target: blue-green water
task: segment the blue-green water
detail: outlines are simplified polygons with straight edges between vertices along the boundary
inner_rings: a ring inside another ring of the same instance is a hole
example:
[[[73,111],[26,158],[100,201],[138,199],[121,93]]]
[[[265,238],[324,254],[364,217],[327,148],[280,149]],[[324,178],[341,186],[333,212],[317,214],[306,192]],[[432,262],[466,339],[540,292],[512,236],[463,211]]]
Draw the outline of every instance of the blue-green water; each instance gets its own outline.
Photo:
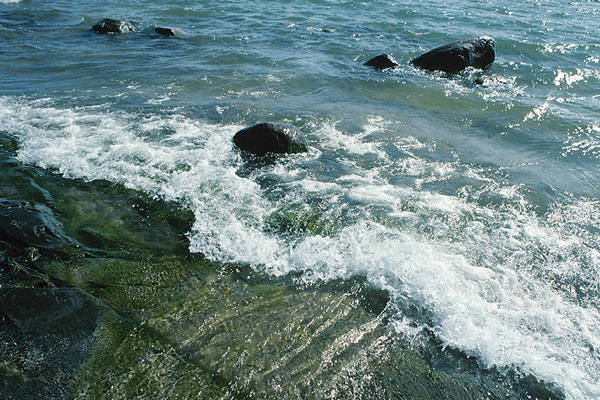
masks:
[[[188,248],[218,262],[245,264],[274,276],[298,273],[298,284],[364,277],[370,286],[389,291],[390,332],[413,340],[430,333],[443,345],[476,359],[480,367],[532,375],[555,386],[569,399],[600,398],[600,67],[600,45],[597,38],[600,3],[592,1],[445,1],[303,1],[236,2],[150,1],[0,1],[0,131],[18,140],[17,159],[71,179],[108,180],[190,209],[195,215]],[[247,166],[231,143],[235,131],[262,121],[290,122],[306,133],[311,151],[260,167]],[[414,69],[408,61],[426,50],[451,41],[484,33],[496,38],[497,59],[488,71],[468,70],[455,76]],[[108,17],[137,21],[137,32],[101,36],[88,30],[96,21]],[[381,52],[390,54],[401,63],[397,69],[381,72],[362,66],[365,61]],[[160,37],[149,29],[154,26],[180,27],[186,34],[175,38]]]

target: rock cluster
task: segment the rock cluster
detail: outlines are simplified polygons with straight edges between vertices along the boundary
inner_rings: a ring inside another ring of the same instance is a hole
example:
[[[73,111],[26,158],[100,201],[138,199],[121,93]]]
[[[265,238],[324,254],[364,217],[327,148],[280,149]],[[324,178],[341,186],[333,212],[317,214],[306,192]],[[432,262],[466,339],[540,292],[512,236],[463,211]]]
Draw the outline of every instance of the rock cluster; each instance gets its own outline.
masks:
[[[449,43],[431,50],[411,60],[412,64],[417,67],[433,71],[437,70],[452,73],[460,72],[469,66],[482,69],[492,64],[495,58],[495,40],[488,36],[477,36]],[[288,154],[304,152],[308,151],[306,140],[298,128],[291,125],[276,123],[262,123],[241,130],[234,135],[233,142],[243,152],[259,156],[263,156],[270,153],[277,154]],[[101,34],[130,32],[135,30],[135,24],[130,21],[111,19],[103,19],[90,29]],[[363,64],[379,70],[395,68],[400,64],[392,57],[386,54],[379,54]],[[154,27],[150,30],[165,37],[181,36],[185,33],[179,28],[162,27]],[[476,84],[480,84],[477,80]]]
[[[468,67],[472,67],[483,69],[492,64],[495,58],[495,40],[489,36],[477,36],[449,43],[431,50],[410,61],[413,65],[420,68],[433,71],[437,70],[449,73],[456,73],[461,71]],[[364,65],[370,66],[377,69],[395,68],[398,64],[390,55],[382,54],[367,61]]]

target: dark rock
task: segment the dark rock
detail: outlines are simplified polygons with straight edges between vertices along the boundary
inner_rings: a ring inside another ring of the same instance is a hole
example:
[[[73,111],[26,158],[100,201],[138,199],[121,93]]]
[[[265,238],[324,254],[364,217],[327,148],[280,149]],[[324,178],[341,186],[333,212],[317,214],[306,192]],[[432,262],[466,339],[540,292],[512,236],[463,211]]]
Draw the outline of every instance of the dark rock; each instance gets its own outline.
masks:
[[[104,19],[96,24],[90,29],[101,34],[114,33],[124,33],[134,31],[135,29],[134,23],[130,21],[117,20],[113,19]]]
[[[95,334],[100,316],[105,313],[106,307],[94,299],[75,289],[7,288],[0,288],[0,353],[2,357],[0,364],[0,397],[4,399],[64,399],[73,397],[71,392],[75,375],[90,355],[97,341]]]
[[[164,36],[175,36],[175,34],[171,28],[154,27],[154,31],[157,33]]]
[[[412,60],[412,64],[418,67],[429,70],[440,70],[446,72],[453,73],[458,72],[470,66],[482,69],[487,67],[495,60],[495,43],[494,39],[488,36],[478,36],[450,43],[431,50]]]
[[[241,130],[234,135],[233,141],[236,146],[242,150],[261,156],[270,153],[290,154],[293,153],[307,152],[308,148],[303,134],[295,127],[289,124],[273,123],[263,123]]]
[[[172,37],[177,36],[181,36],[185,35],[185,33],[182,29],[176,28],[155,27],[152,29],[157,33],[164,36]]]
[[[72,289],[34,288],[7,288],[5,289],[0,289],[0,309],[22,332],[30,332],[37,331],[38,328],[46,326],[53,326],[61,320],[68,319],[73,315],[83,312],[84,300],[78,292]]]
[[[66,243],[66,237],[62,232],[60,225],[54,218],[50,210],[42,205],[38,205],[32,206],[23,202],[4,200],[0,200],[0,239],[13,243],[45,248],[57,248]]]
[[[374,67],[372,68],[381,69],[393,68],[399,65],[391,56],[385,54],[381,54],[367,61],[364,65]]]

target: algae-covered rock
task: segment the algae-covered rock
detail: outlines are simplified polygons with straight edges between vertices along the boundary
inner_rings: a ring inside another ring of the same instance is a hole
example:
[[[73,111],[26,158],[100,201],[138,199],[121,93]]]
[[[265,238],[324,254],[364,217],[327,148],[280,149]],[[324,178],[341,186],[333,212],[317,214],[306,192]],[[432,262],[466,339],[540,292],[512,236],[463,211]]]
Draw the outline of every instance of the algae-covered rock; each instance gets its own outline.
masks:
[[[377,398],[400,399],[479,399],[489,397],[488,391],[498,398],[523,398],[524,393],[512,392],[508,385],[500,385],[496,376],[485,377],[469,376],[474,367],[462,370],[454,376],[451,361],[441,370],[434,368],[430,359],[404,342],[386,326],[387,293],[371,289],[364,280],[337,281],[321,285],[298,286],[286,278],[271,278],[240,266],[219,267],[200,259],[165,258],[161,260],[136,261],[99,259],[74,261],[69,265],[71,283],[85,286],[95,297],[74,289],[50,289],[42,291],[0,291],[0,311],[11,328],[0,334],[1,343],[17,343],[18,350],[0,349],[6,361],[0,365],[0,375],[15,389],[49,398],[78,398],[93,399],[116,398],[162,399],[179,398],[233,399],[274,398],[301,399],[366,399]],[[38,356],[46,357],[49,350],[57,367],[49,368]],[[59,383],[58,389],[47,393],[42,388]],[[69,354],[65,348],[70,346],[83,350]],[[35,368],[26,367],[28,363],[41,365]],[[24,389],[25,382],[34,382]],[[40,349],[45,342],[50,347]]]
[[[71,390],[73,377],[89,355],[95,343],[94,332],[97,326],[97,319],[103,308],[94,300],[74,289],[0,288],[0,357],[3,361],[0,370],[0,393],[10,399],[66,399]]]
[[[457,350],[452,354],[425,331],[422,340],[414,346],[388,324],[388,319],[403,316],[404,310],[391,309],[387,293],[369,286],[364,278],[308,284],[310,271],[276,278],[243,265],[221,265],[190,253],[182,239],[192,223],[194,214],[182,208],[106,182],[69,181],[30,168],[19,171],[12,167],[0,178],[5,190],[48,200],[64,222],[64,232],[85,245],[66,255],[49,249],[37,253],[22,245],[23,241],[12,238],[17,245],[0,246],[0,273],[17,261],[39,272],[42,279],[0,282],[0,393],[10,399],[176,399],[250,399],[255,398],[334,399],[482,399],[486,398],[521,399],[530,395],[505,374],[484,371]],[[340,221],[349,221],[346,216],[328,213],[328,201],[304,207],[300,205],[277,210],[265,221],[272,229],[297,234],[334,234]],[[28,285],[48,288],[8,288]],[[29,184],[34,172],[37,186]]]
[[[322,201],[315,204],[294,204],[283,207],[275,211],[265,218],[265,222],[268,230],[279,234],[291,236],[304,235],[308,233],[313,235],[330,236],[338,232],[342,225],[340,221],[344,210],[335,209],[331,208],[329,202]]]
[[[104,182],[97,181],[86,186],[73,185],[62,189],[63,200],[61,214],[64,220],[64,230],[71,237],[90,250],[108,252],[123,252],[127,254],[138,254],[147,253],[160,254],[187,253],[188,242],[186,235],[193,222],[193,212],[178,204],[165,202],[150,198],[144,194]]]
[[[68,241],[62,230],[61,226],[52,214],[51,210],[41,204],[36,204],[32,205],[24,202],[5,200],[0,200],[0,239],[14,243],[44,248],[57,248],[64,244]]]
[[[236,392],[230,388],[227,380],[218,374],[199,363],[189,359],[170,340],[151,330],[139,325],[120,319],[111,318],[104,321],[95,332],[98,344],[88,359],[75,376],[71,397],[75,399],[175,399],[211,399],[253,398],[250,396],[232,396]]]
[[[370,289],[364,281],[330,283],[324,286],[297,288],[284,279],[271,278],[242,267],[223,268],[199,258],[184,260],[177,256],[143,261],[98,259],[76,261],[68,266],[72,271],[61,277],[84,288],[130,321],[104,324],[95,331],[100,342],[77,376],[75,388],[79,397],[98,398],[105,392],[114,397],[171,398],[179,394],[188,396],[196,390],[205,397],[317,399],[326,398],[331,393],[340,393],[336,398],[368,398],[390,392],[392,398],[426,399],[443,389],[446,398],[467,399],[483,395],[479,388],[432,369],[418,355],[400,347],[390,338],[383,317],[388,295]],[[385,369],[402,371],[396,375],[377,372]]]

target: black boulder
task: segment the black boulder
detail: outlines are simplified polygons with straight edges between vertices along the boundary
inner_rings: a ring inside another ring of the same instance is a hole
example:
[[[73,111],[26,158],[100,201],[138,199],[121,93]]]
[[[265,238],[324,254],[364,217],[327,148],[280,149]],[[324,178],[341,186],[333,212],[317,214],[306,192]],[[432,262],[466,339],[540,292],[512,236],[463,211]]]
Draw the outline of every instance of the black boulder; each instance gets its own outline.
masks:
[[[372,67],[376,69],[383,69],[392,68],[398,66],[398,63],[390,56],[386,54],[381,54],[367,61],[364,65]]]
[[[178,28],[166,27],[154,27],[153,30],[157,33],[161,35],[171,37],[179,36],[183,36],[186,34],[185,33],[182,29]]]
[[[495,43],[494,39],[488,36],[477,36],[447,44],[431,50],[412,60],[412,64],[418,67],[429,70],[438,70],[451,73],[458,72],[470,66],[482,69],[488,67],[495,60]]]
[[[135,27],[133,22],[113,19],[104,19],[96,23],[91,29],[89,29],[101,34],[114,33],[122,33],[134,31]]]
[[[254,126],[243,129],[239,131],[234,135],[233,140],[234,144],[240,149],[256,155],[262,156],[268,153],[289,154],[294,153],[307,152],[308,148],[304,136],[299,129],[292,125],[279,123],[261,123]]]

